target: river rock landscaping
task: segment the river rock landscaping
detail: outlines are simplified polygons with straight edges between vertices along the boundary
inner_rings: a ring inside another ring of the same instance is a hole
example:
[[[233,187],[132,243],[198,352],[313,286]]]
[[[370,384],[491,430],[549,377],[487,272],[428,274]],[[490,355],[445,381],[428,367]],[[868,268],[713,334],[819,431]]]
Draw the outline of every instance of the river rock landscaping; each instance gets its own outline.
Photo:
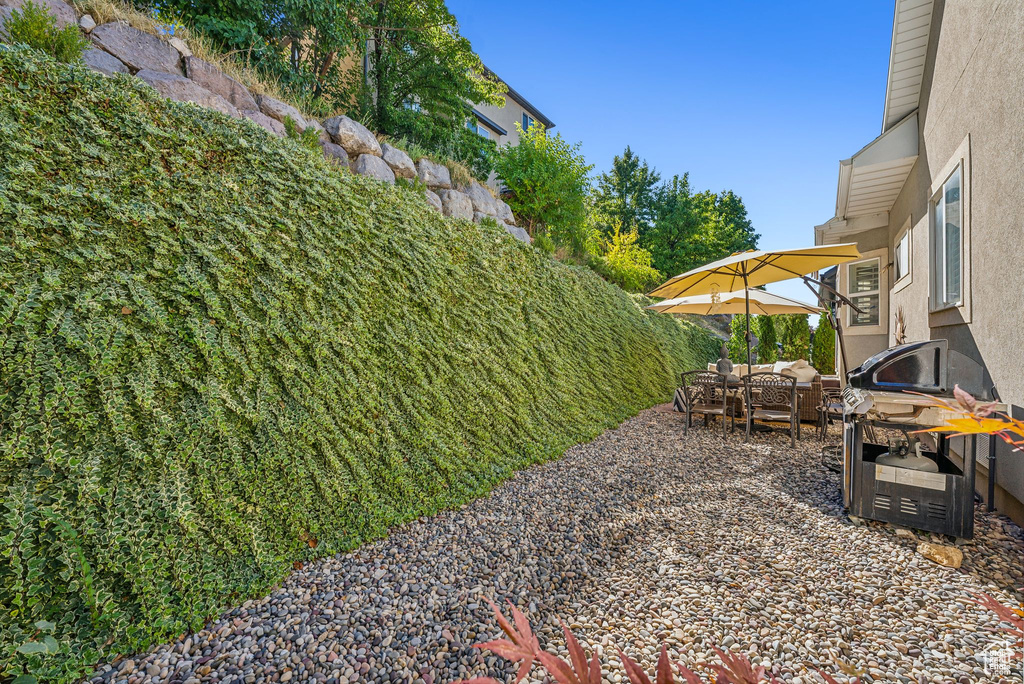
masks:
[[[861,670],[863,681],[942,682],[989,681],[979,654],[994,643],[995,616],[971,601],[972,594],[985,591],[1009,606],[1021,598],[1013,589],[1024,584],[1024,531],[1005,518],[977,509],[977,537],[958,546],[965,556],[960,570],[942,567],[915,552],[919,541],[951,542],[875,523],[854,524],[842,512],[838,475],[823,467],[819,443],[806,438],[793,450],[786,435],[757,436],[747,445],[737,433],[724,443],[716,430],[694,429],[684,437],[680,415],[651,409],[549,463],[531,467],[469,505],[394,528],[387,537],[349,553],[302,565],[271,594],[230,609],[200,632],[98,668],[92,682],[232,682],[285,681],[441,683],[483,674],[511,680],[514,665],[471,645],[499,633],[484,597],[509,600],[524,610],[547,649],[565,653],[558,620],[565,620],[587,650],[599,653],[607,682],[625,682],[617,647],[652,669],[660,642],[667,642],[670,656],[699,671],[701,662],[714,663],[713,645],[744,653],[790,683],[819,682],[818,668],[845,682],[840,666]]]

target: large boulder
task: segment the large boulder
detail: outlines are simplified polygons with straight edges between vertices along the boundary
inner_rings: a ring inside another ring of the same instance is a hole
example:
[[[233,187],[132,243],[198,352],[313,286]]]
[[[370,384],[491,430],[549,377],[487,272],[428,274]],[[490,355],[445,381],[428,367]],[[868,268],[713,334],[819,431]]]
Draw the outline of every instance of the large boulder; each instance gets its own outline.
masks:
[[[329,135],[320,123],[320,122],[315,119],[306,119],[306,127],[316,130],[318,134],[318,139],[321,144],[331,143],[333,144]]]
[[[473,219],[473,210],[472,203],[468,196],[463,193],[456,190],[448,189],[442,189],[437,193],[441,200],[442,204],[442,213],[446,216],[471,220]]]
[[[129,68],[122,62],[112,55],[96,47],[90,47],[83,52],[83,62],[89,67],[94,70],[109,76],[115,73],[130,73]]]
[[[183,102],[189,102],[213,109],[237,118],[239,114],[237,109],[229,102],[218,95],[207,90],[193,81],[180,75],[169,74],[165,72],[142,70],[135,75],[148,84],[163,96],[172,100]]]
[[[440,197],[434,192],[428,189],[424,190],[424,197],[429,204],[439,212],[443,212],[443,206]]]
[[[100,25],[91,31],[90,37],[99,47],[116,57],[130,68],[133,73],[143,70],[181,75],[181,55],[176,49],[158,37],[118,22],[111,22]]]
[[[266,95],[259,95],[255,98],[261,111],[268,116],[282,123],[289,117],[293,120],[298,131],[302,131],[306,128],[306,123],[300,112],[295,107],[276,99]]]
[[[60,28],[70,25],[78,25],[78,14],[72,6],[60,0],[34,0],[35,4],[44,8],[55,17],[55,23]],[[0,0],[0,27],[9,15],[11,10],[22,8],[25,0]]]
[[[503,201],[499,199],[495,199],[495,203],[497,208],[497,217],[501,220],[508,224],[515,225],[516,221],[512,211],[508,205]]]
[[[321,142],[321,146],[323,150],[325,158],[336,165],[350,168],[350,161],[346,150],[339,145],[329,142]]]
[[[361,175],[369,176],[388,183],[394,184],[395,180],[395,174],[385,161],[380,157],[370,154],[365,153],[360,155],[352,167],[353,171]]]
[[[238,113],[244,117],[249,119],[273,134],[283,138],[286,135],[286,131],[282,123],[264,114],[258,110],[243,110]]]
[[[416,162],[417,175],[424,184],[433,189],[447,189],[451,188],[451,181],[449,169],[445,166],[431,161],[425,158],[422,158]]]
[[[380,157],[382,153],[380,145],[371,131],[361,124],[344,115],[328,118],[323,124],[325,129],[334,142],[345,148],[351,156],[357,156],[363,154],[368,154]]]
[[[404,151],[384,143],[381,147],[383,159],[394,172],[397,177],[412,178],[416,176],[416,168],[410,156]]]
[[[229,102],[239,110],[258,110],[259,106],[251,94],[243,85],[224,73],[217,67],[195,56],[188,56],[184,59],[186,75],[205,89],[221,97]]]
[[[497,216],[498,212],[498,208],[495,199],[488,189],[476,182],[472,182],[469,186],[460,188],[460,191],[469,196],[472,202],[474,211],[490,216]]]
[[[517,239],[527,244],[531,244],[532,240],[526,230],[520,227],[504,224],[504,227],[507,232]]]

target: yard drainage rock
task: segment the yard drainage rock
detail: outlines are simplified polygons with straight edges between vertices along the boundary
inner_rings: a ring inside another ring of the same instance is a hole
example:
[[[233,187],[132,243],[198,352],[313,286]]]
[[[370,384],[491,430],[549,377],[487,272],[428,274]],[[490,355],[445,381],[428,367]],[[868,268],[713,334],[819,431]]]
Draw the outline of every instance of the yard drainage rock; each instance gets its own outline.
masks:
[[[195,82],[182,76],[155,71],[145,70],[139,72],[135,75],[151,86],[164,97],[177,101],[193,103],[216,110],[233,117],[239,117],[238,110],[229,102],[218,95],[207,90]]]
[[[255,99],[243,85],[224,73],[217,67],[195,56],[188,56],[184,60],[186,75],[192,80],[204,88],[228,101],[239,110],[258,110],[259,107]]]
[[[381,158],[370,154],[361,154],[352,167],[353,171],[358,174],[372,177],[385,182],[393,184],[395,181],[395,174],[385,161]]]
[[[91,39],[100,47],[117,58],[135,72],[143,70],[154,71],[181,75],[181,55],[176,49],[156,36],[117,22],[109,22],[96,27],[90,34]]]
[[[95,21],[90,14],[85,14],[78,20],[78,25],[82,32],[88,34],[96,27]]]
[[[323,126],[334,142],[345,148],[351,156],[357,156],[363,154],[368,154],[380,157],[382,153],[381,147],[373,133],[363,125],[345,116],[335,116],[324,121]]]
[[[446,166],[433,162],[426,158],[422,158],[416,162],[417,176],[423,183],[433,190],[442,189],[451,189],[451,184],[450,171]]]
[[[501,635],[483,598],[508,599],[524,611],[546,648],[567,655],[558,619],[570,625],[588,654],[597,651],[606,682],[627,682],[616,648],[620,647],[650,672],[664,640],[671,659],[696,669],[699,663],[718,663],[715,645],[745,653],[785,682],[820,682],[819,669],[839,679],[841,663],[871,674],[872,680],[915,682],[978,681],[986,677],[980,658],[999,619],[971,601],[971,593],[986,591],[1009,606],[1021,598],[1010,591],[1023,583],[1024,530],[981,509],[963,573],[941,568],[917,554],[887,526],[872,522],[853,527],[843,515],[838,476],[820,465],[817,442],[806,440],[793,449],[785,435],[755,436],[750,445],[695,426],[684,438],[678,414],[647,411],[553,461],[526,469],[475,502],[394,528],[387,537],[348,553],[305,564],[268,595],[227,611],[196,634],[132,658],[132,676],[107,663],[94,674],[94,682],[254,682],[279,680],[288,672],[293,682],[448,682],[485,675],[512,682],[515,665],[470,645]]]
[[[412,178],[416,177],[416,168],[410,156],[404,151],[384,143],[381,147],[383,160],[391,167],[397,177]]]
[[[963,552],[959,549],[953,546],[948,546],[930,543],[931,542],[921,542],[917,548],[917,552],[926,558],[936,563],[945,567],[956,568],[960,568],[963,561]]]

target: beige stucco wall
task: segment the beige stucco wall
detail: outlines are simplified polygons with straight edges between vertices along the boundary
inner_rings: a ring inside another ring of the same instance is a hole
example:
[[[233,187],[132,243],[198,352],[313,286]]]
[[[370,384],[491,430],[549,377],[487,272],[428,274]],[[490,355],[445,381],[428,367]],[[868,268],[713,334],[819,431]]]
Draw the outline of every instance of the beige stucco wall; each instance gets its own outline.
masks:
[[[478,104],[473,107],[482,114],[496,123],[507,131],[506,135],[499,136],[494,130],[492,138],[500,147],[506,144],[517,145],[519,141],[519,135],[515,125],[521,123],[523,114],[528,112],[512,98],[508,94],[504,95],[505,102],[504,106],[498,106],[487,104]]]
[[[890,252],[909,216],[912,229],[910,282],[890,294],[890,318],[901,305],[908,325],[908,339],[947,338],[951,347],[985,364],[1004,401],[1024,407],[1024,154],[1024,2],[996,2],[992,0],[937,0],[920,110],[920,156],[890,213],[887,235]],[[930,196],[958,155],[964,154],[966,181],[963,188],[965,236],[964,267],[965,303],[956,310],[929,314],[930,230]],[[1024,510],[1024,457],[1001,450],[997,480],[1003,491],[996,497],[1003,509],[1019,518]]]

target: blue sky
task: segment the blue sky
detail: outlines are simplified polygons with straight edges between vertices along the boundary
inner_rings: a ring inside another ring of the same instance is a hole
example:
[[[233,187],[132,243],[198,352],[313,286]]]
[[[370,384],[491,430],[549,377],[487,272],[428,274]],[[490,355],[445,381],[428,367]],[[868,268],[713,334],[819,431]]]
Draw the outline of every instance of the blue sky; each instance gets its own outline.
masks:
[[[492,3],[479,0],[448,0],[448,5],[484,62],[557,124],[555,130],[571,141],[578,141],[595,172],[606,170],[627,144],[666,177],[688,172],[694,189],[733,190],[743,198],[764,249],[813,245],[813,226],[833,217],[839,160],[848,157],[880,133],[892,24],[893,0],[859,0],[853,3],[807,2],[764,3],[751,0],[652,2],[564,1],[539,4]],[[770,285],[769,290],[805,300],[811,295],[801,283]]]

